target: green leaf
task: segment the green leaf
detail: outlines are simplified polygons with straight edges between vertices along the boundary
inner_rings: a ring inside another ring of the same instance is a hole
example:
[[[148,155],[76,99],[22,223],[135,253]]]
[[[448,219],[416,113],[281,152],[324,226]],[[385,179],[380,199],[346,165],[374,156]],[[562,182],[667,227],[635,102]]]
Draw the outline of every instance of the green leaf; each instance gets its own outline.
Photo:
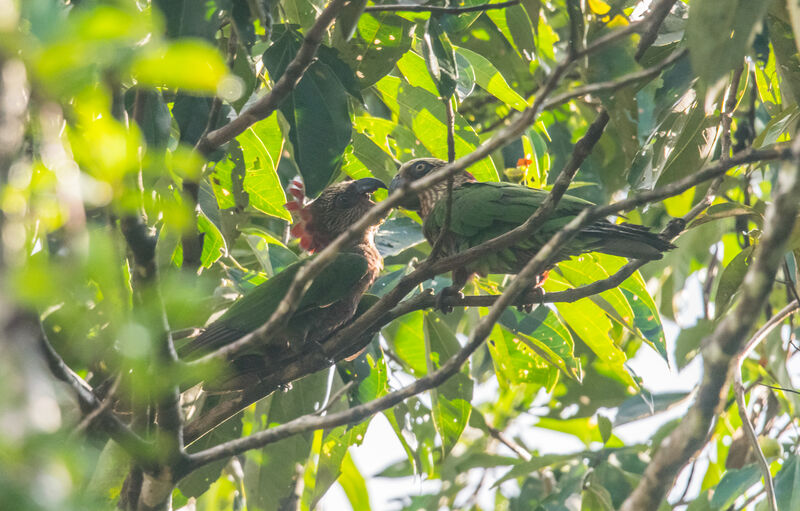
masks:
[[[424,376],[427,372],[427,360],[423,327],[424,315],[421,311],[416,311],[395,320],[383,329],[384,336],[393,352],[415,376]]]
[[[281,7],[284,12],[289,23],[298,24],[305,30],[309,29],[314,23],[319,13],[324,7],[326,2],[323,0],[286,0],[281,3]]]
[[[717,122],[712,116],[706,116],[702,103],[698,101],[691,107],[691,111],[686,116],[686,111],[680,118],[681,126],[673,126],[673,130],[679,129],[677,139],[668,143],[667,151],[669,155],[662,168],[654,170],[659,174],[657,185],[661,186],[686,176],[693,169],[699,168],[701,163],[710,156],[710,152],[713,147],[714,136],[707,134],[706,129],[713,129]]]
[[[179,88],[188,91],[200,93],[215,94],[221,80],[227,73],[227,66],[218,51],[210,45],[202,41],[186,39],[150,49],[136,58],[131,65],[131,73],[139,84],[161,87]]]
[[[716,486],[711,502],[711,508],[721,510],[727,509],[734,504],[737,498],[744,494],[746,490],[756,484],[761,478],[761,473],[758,465],[754,463],[739,469],[728,470],[723,476],[721,481]]]
[[[199,232],[203,233],[203,244],[201,258],[202,267],[209,268],[215,262],[225,253],[227,253],[227,249],[224,238],[220,230],[207,218],[205,214],[199,214],[197,219]]]
[[[655,302],[647,289],[645,282],[640,272],[636,272],[620,284],[619,288],[633,312],[634,318],[633,326],[637,329],[647,343],[652,347],[667,361],[666,339],[665,338],[659,312]],[[598,253],[591,254],[609,274],[615,273],[623,266],[624,260],[620,258]]]
[[[795,104],[774,115],[769,122],[755,139],[753,143],[754,147],[763,147],[775,143],[779,138],[790,130],[792,126],[795,126],[800,116],[800,106]]]
[[[181,480],[178,487],[183,495],[187,497],[198,497],[207,491],[212,484],[219,478],[223,469],[230,462],[229,458],[223,459],[206,465],[192,472]],[[202,437],[189,446],[187,450],[190,453],[195,453],[221,443],[235,439],[240,437],[242,432],[242,413],[238,413],[233,417],[219,425],[206,435]],[[206,401],[206,408],[215,400],[211,397],[210,402]]]
[[[446,117],[444,105],[436,96],[422,89],[405,84],[397,77],[384,77],[376,86],[386,104],[392,112],[399,116],[401,123],[412,128],[416,137],[432,155],[447,160],[447,129],[444,121]],[[474,150],[481,140],[464,118],[456,113],[455,146],[457,158]],[[469,171],[480,181],[497,181],[499,178],[493,162],[489,157],[469,167]]]
[[[769,4],[766,0],[753,3],[747,0],[694,0],[690,6],[686,33],[693,70],[708,84],[713,84],[732,70],[743,65],[742,61],[755,34],[755,29],[759,26]]]
[[[577,454],[547,454],[534,457],[529,461],[523,463],[519,463],[500,478],[492,485],[493,488],[498,486],[508,480],[527,475],[535,472],[547,467],[563,465],[570,462],[581,455]]]
[[[629,376],[623,366],[626,359],[625,355],[609,336],[612,326],[611,322],[606,315],[604,311],[589,299],[582,299],[574,303],[561,303],[555,304],[559,314],[565,321],[581,338],[600,359],[613,367],[620,369],[620,375],[630,380]],[[544,287],[547,292],[566,290],[570,287],[568,283],[551,274],[545,282]]]
[[[341,38],[345,41],[349,41],[355,32],[360,18],[367,4],[367,0],[354,0],[344,5],[337,18],[336,29],[340,34]]]
[[[611,420],[606,417],[602,415],[598,414],[597,419],[598,427],[600,431],[602,440],[605,445],[609,440],[611,438],[613,426]]]
[[[391,218],[382,224],[375,237],[375,242],[382,257],[386,257],[398,254],[409,248],[421,243],[425,241],[420,224],[407,217]]]
[[[455,59],[455,53],[449,40],[442,28],[436,16],[431,16],[426,23],[425,33],[422,39],[425,59],[428,69],[436,84],[440,97],[449,99],[455,91],[458,79],[458,69]]]
[[[510,87],[504,78],[490,61],[481,55],[465,48],[460,47],[456,49],[456,54],[462,56],[470,62],[475,73],[475,80],[478,85],[507,105],[519,111],[524,110],[527,106],[526,100]]]
[[[443,383],[432,390],[432,412],[434,424],[442,440],[442,448],[445,455],[455,446],[468,422],[472,407],[471,403],[473,390],[473,383],[469,375],[469,365],[465,363],[461,370]],[[444,363],[458,352],[461,347],[457,339],[444,322],[433,313],[427,313],[424,325],[428,352],[429,372],[439,369]]]
[[[720,277],[714,301],[716,318],[722,318],[730,304],[731,299],[740,286],[748,269],[752,252],[754,247],[750,246],[739,252],[736,256],[724,269]]]
[[[786,460],[785,460],[781,469],[774,478],[775,492],[777,502],[779,510],[788,510],[800,508],[800,456],[792,455]]]
[[[763,222],[762,213],[751,207],[741,204],[733,202],[725,202],[727,203],[716,204],[712,205],[702,214],[695,219],[688,227],[692,228],[707,222],[737,216],[746,216],[755,222],[760,226]]]
[[[546,368],[556,368],[572,379],[581,380],[580,361],[573,356],[574,342],[567,328],[561,323],[556,315],[547,307],[539,307],[529,315],[508,308],[502,315],[499,322],[503,329],[494,329],[489,346],[495,365],[495,371],[505,379],[513,383],[539,383],[549,390],[557,381],[557,373]]]
[[[540,417],[534,426],[541,428],[562,432],[576,437],[588,447],[594,442],[602,442],[603,440],[600,428],[596,421],[592,417],[567,419],[561,419],[546,417]],[[619,447],[624,445],[618,438],[612,435],[606,443],[606,447]]]
[[[386,75],[394,68],[395,64],[411,47],[413,39],[410,33],[413,24],[394,14],[386,12],[379,13],[365,13],[361,15],[354,37],[348,41],[343,38],[341,33],[336,32],[334,36],[334,45],[340,52],[340,56],[350,67],[360,83],[362,89],[369,87]]]
[[[619,406],[617,414],[614,421],[614,426],[620,426],[641,419],[653,416],[655,414],[668,410],[686,400],[691,394],[684,392],[678,392],[651,394],[643,390],[641,393],[631,397],[626,400]]]
[[[413,86],[422,88],[432,94],[438,94],[437,85],[432,78],[427,66],[425,58],[412,51],[408,51],[397,61],[397,67],[406,79],[407,82]]]
[[[267,119],[255,124],[236,138],[242,149],[246,170],[243,186],[249,197],[249,202],[253,207],[266,214],[287,220],[291,220],[291,216],[283,206],[287,201],[276,171],[278,160],[283,142],[278,124],[277,118],[274,114]]]
[[[294,149],[294,157],[304,181],[307,195],[314,198],[334,179],[342,164],[344,151],[350,141],[352,128],[346,91],[332,68],[321,60],[315,60],[280,108],[290,125],[289,137]],[[263,54],[263,61],[273,80],[277,81],[302,44],[302,36],[296,31],[288,30]]]
[[[126,93],[126,103],[128,114],[132,119],[134,103],[138,95],[139,120],[137,124],[143,135],[148,147],[159,148],[165,147],[169,140],[172,120],[170,115],[170,111],[159,91],[136,89],[129,89]]]
[[[781,94],[797,103],[800,96],[800,53],[798,53],[798,41],[800,26],[800,9],[795,2],[783,2],[775,1],[770,3],[767,28],[775,59],[774,66],[774,74],[779,76],[780,90]],[[790,12],[785,9],[788,4]],[[790,101],[783,103],[788,106]]]
[[[676,340],[675,354],[675,358],[678,369],[682,369],[699,354],[702,340],[714,331],[715,323],[706,319],[700,319],[697,324],[691,327],[682,329]]]
[[[258,450],[247,451],[244,467],[244,485],[249,505],[256,509],[278,509],[280,503],[294,494],[297,473],[296,464],[304,465],[311,452],[313,433],[305,433],[289,437]],[[252,428],[253,432],[264,430],[275,425],[279,425],[302,415],[314,412],[318,404],[322,402],[327,385],[327,373],[322,371],[293,382],[291,389],[281,392],[276,392],[255,406]]]
[[[369,511],[371,510],[369,495],[364,477],[360,472],[348,452],[344,458],[341,465],[341,475],[337,481],[341,485],[350,504],[353,509]]]

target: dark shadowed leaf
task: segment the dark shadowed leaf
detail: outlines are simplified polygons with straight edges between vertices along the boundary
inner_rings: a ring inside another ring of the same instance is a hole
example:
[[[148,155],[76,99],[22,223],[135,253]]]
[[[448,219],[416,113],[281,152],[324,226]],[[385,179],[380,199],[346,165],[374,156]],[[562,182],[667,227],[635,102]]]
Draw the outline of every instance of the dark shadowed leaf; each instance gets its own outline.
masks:
[[[686,31],[692,65],[695,72],[709,84],[713,84],[734,68],[742,65],[742,60],[755,34],[755,30],[765,13],[770,2],[758,2],[754,4],[746,0],[696,0],[691,3]]]
[[[460,437],[467,424],[471,410],[471,405],[473,390],[473,382],[469,375],[469,365],[465,364],[460,371],[432,391],[432,410],[434,425],[442,440],[442,447],[444,455],[448,454]],[[434,314],[425,314],[425,323],[426,345],[428,349],[429,372],[439,369],[446,361],[456,354],[461,347],[453,332]]]
[[[307,196],[314,197],[335,178],[341,167],[344,151],[351,138],[352,124],[350,120],[346,91],[338,79],[333,69],[321,60],[317,60],[311,65],[293,91],[280,107],[290,126],[289,138],[293,145],[295,159],[304,180]],[[274,82],[280,77],[302,44],[302,36],[296,31],[288,30],[264,53],[263,60]]]

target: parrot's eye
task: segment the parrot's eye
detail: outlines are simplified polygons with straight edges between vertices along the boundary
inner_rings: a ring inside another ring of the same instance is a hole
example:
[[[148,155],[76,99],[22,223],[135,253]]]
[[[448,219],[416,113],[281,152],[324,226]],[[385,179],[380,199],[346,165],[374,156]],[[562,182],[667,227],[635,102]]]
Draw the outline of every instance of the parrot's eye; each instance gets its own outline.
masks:
[[[427,167],[427,165],[423,162],[419,162],[414,166],[414,170],[417,175],[421,175],[426,171]]]
[[[344,193],[336,197],[335,204],[337,208],[343,209],[347,209],[351,207],[356,203],[357,197],[355,194],[349,193]]]

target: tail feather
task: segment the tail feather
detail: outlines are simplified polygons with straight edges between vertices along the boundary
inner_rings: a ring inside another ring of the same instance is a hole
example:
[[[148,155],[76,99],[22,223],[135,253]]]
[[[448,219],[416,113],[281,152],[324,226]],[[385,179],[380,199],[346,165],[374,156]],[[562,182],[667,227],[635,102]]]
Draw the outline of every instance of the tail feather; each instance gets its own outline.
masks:
[[[598,236],[597,245],[594,250],[611,255],[640,259],[653,260],[662,259],[663,252],[673,249],[674,245],[657,234],[652,232],[645,226],[627,223],[615,224],[608,222],[599,222],[584,230],[584,233]]]

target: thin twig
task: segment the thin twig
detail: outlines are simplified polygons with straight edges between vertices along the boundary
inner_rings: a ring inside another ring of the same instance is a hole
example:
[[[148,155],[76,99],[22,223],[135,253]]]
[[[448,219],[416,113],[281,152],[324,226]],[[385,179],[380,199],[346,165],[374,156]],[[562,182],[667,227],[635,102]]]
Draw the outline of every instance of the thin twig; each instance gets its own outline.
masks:
[[[103,413],[115,402],[115,394],[120,382],[120,378],[118,374],[113,380],[112,384],[105,397],[99,406],[86,415],[75,428],[72,433],[73,436],[81,434]]]
[[[447,180],[446,201],[446,207],[444,223],[431,249],[429,257],[432,260],[437,258],[442,248],[445,235],[449,230],[451,221],[452,211],[452,194],[454,182],[454,175],[450,175]],[[455,159],[455,113],[453,105],[454,97],[444,99],[445,108],[447,117],[446,121],[447,131],[448,163],[452,163]]]
[[[385,200],[379,203],[347,230],[339,236],[298,271],[281,302],[266,323],[250,334],[191,363],[195,365],[204,365],[215,360],[225,360],[231,355],[253,343],[267,341],[272,332],[278,331],[280,326],[284,324],[298,306],[300,297],[304,294],[312,279],[318,275],[336,256],[342,248],[362,233],[406,197],[426,189],[487,156],[493,151],[514,139],[536,119],[544,99],[553,90],[563,74],[574,61],[568,60],[557,66],[543,87],[540,94],[531,106],[517,116],[513,123],[482,144],[471,153],[394,192]],[[579,58],[593,52],[637,30],[640,24],[632,24],[597,39],[575,57]]]
[[[772,289],[774,278],[783,256],[785,246],[794,223],[785,219],[796,219],[800,206],[796,199],[800,192],[800,177],[797,172],[797,166],[800,161],[800,137],[795,137],[791,149],[792,161],[784,162],[779,172],[775,196],[769,205],[765,216],[764,229],[741,287],[742,295],[733,311],[724,318],[703,345],[703,380],[698,389],[696,401],[689,409],[685,417],[663,442],[645,471],[638,485],[621,506],[621,511],[634,511],[656,508],[664,497],[670,484],[685,460],[692,456],[700,446],[721,404],[735,354],[741,350],[748,335],[760,315],[760,309]]]
[[[659,63],[643,70],[621,76],[617,79],[594,83],[576,88],[571,91],[560,94],[553,97],[544,103],[543,109],[549,109],[555,107],[573,99],[600,92],[607,92],[617,90],[628,85],[636,82],[654,77],[659,74],[662,70],[688,55],[688,50],[682,49],[677,51]]]
[[[333,427],[358,421],[391,407],[408,398],[440,385],[456,373],[473,352],[481,346],[504,310],[516,297],[531,285],[544,268],[546,263],[564,243],[569,242],[590,219],[589,210],[584,210],[579,214],[545,244],[537,254],[513,280],[501,297],[472,331],[466,344],[437,370],[417,380],[404,388],[372,401],[325,417],[303,416],[276,427],[218,445],[191,455],[185,469],[190,471],[206,464],[257,448],[304,431]]]
[[[753,450],[756,454],[756,458],[762,473],[768,503],[772,511],[778,511],[774,488],[769,465],[759,445],[757,436],[753,428],[747,413],[747,406],[745,402],[745,395],[742,377],[742,366],[744,361],[758,344],[762,342],[773,329],[777,327],[788,317],[800,308],[800,301],[795,300],[789,304],[765,323],[750,339],[734,359],[734,391],[743,427]]]
[[[451,7],[424,5],[406,4],[376,5],[365,7],[364,12],[427,12],[441,14],[460,14],[474,12],[481,12],[494,9],[501,9],[519,4],[521,0],[509,0],[503,2],[482,4],[473,6],[455,7]]]
[[[761,383],[759,383],[759,385],[776,390],[778,390],[795,394],[800,394],[800,391],[797,390],[784,387],[772,385]]]
[[[651,14],[648,18],[648,24],[647,28],[642,34],[634,57],[636,61],[640,60],[646,51],[655,41],[658,35],[658,31],[666,17],[677,0],[656,0],[655,5],[651,5],[650,10]]]
[[[502,431],[486,423],[487,430],[491,436],[507,447],[525,461],[530,461],[532,457],[529,451],[524,448],[510,438]]]
[[[42,331],[39,340],[41,348],[52,374],[71,388],[78,401],[83,413],[90,414],[96,410],[102,408],[102,403],[97,399],[91,386],[73,371],[64,361],[52,346]],[[140,437],[119,420],[110,408],[106,408],[98,413],[97,418],[103,425],[103,430],[113,439],[124,448],[129,455],[143,464],[149,465],[148,454],[152,452],[152,445]]]
[[[292,91],[312,62],[327,30],[348,0],[332,0],[323,11],[312,26],[306,33],[302,44],[295,57],[289,64],[270,92],[242,112],[238,117],[222,127],[211,131],[197,143],[197,150],[202,154],[207,155],[217,148],[233,139],[258,121],[266,118],[274,112],[280,104]]]

